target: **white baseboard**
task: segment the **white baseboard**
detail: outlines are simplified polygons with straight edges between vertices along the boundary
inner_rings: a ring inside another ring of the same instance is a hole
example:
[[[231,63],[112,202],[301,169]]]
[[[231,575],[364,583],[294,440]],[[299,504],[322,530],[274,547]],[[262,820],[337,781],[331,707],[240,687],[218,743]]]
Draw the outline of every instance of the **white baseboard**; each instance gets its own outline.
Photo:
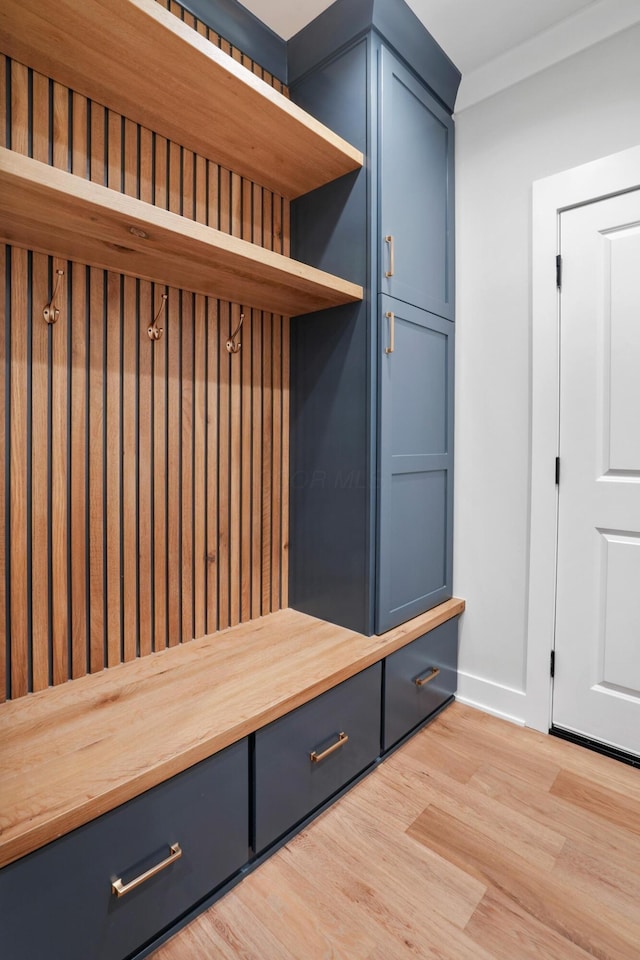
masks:
[[[481,678],[460,672],[458,676],[458,689],[456,695],[458,701],[520,726],[525,726],[526,704],[526,696],[524,692]]]

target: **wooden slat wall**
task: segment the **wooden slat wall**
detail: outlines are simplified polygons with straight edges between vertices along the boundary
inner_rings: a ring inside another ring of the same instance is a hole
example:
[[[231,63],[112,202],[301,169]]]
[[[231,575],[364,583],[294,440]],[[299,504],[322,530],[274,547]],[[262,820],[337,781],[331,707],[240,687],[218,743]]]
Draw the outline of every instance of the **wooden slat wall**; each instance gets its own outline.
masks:
[[[0,698],[11,699],[165,648],[287,606],[289,332],[286,318],[246,310],[239,354],[229,357],[225,345],[243,307],[0,245]],[[287,201],[5,57],[0,54],[0,102],[6,107],[6,122],[0,126],[1,145],[282,253],[289,254],[289,210]],[[162,4],[281,91],[283,86],[176,4]],[[57,282],[57,270],[65,270],[57,287],[58,323],[48,327],[41,313]],[[146,334],[166,292],[169,300],[160,321],[165,336],[153,344]]]

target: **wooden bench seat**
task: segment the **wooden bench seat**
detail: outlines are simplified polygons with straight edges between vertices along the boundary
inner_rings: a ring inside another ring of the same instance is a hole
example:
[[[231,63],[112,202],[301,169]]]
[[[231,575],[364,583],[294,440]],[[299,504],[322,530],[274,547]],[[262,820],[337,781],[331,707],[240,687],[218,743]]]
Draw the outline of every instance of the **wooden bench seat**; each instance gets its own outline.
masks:
[[[368,637],[289,609],[26,697],[0,705],[0,868],[125,802],[262,727],[382,659],[463,611],[465,602],[454,598],[381,636]]]

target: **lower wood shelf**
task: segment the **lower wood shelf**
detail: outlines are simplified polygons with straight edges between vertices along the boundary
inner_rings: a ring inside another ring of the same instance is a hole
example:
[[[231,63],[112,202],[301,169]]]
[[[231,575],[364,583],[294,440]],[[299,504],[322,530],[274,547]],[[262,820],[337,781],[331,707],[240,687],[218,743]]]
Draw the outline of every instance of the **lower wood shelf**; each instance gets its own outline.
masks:
[[[280,315],[295,316],[363,299],[362,287],[253,244],[6,149],[0,147],[0,241],[96,267],[187,290]]]
[[[0,868],[31,852],[176,775],[357,674],[464,611],[464,600],[452,599],[383,635],[368,637],[292,610],[284,610],[178,647],[0,705]]]

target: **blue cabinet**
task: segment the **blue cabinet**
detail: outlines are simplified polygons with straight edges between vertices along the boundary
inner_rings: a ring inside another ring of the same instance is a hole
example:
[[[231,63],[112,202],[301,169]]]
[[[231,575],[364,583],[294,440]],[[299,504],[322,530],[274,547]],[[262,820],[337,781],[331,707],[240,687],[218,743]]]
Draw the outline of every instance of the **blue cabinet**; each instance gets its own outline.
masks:
[[[123,960],[148,943],[246,864],[249,849],[248,746],[245,739],[106,814],[0,870],[0,922],[3,956],[8,960],[34,960],[47,957],[63,960]]]
[[[452,698],[457,688],[458,627],[457,618],[446,622],[386,658],[385,671],[383,750],[388,750]]]
[[[255,739],[254,767],[255,773],[255,849],[258,854],[287,832],[376,760],[380,753],[381,686],[381,664],[377,663],[257,732]]]
[[[450,114],[460,75],[402,0],[339,0],[289,43],[291,99],[361,149],[367,158],[363,169],[294,202],[292,214],[293,255],[322,269],[345,274],[365,287],[365,302],[292,320],[290,602],[295,608],[367,634],[380,633],[451,597],[453,372],[453,122]],[[394,316],[395,351],[388,354],[391,332],[388,313]]]

